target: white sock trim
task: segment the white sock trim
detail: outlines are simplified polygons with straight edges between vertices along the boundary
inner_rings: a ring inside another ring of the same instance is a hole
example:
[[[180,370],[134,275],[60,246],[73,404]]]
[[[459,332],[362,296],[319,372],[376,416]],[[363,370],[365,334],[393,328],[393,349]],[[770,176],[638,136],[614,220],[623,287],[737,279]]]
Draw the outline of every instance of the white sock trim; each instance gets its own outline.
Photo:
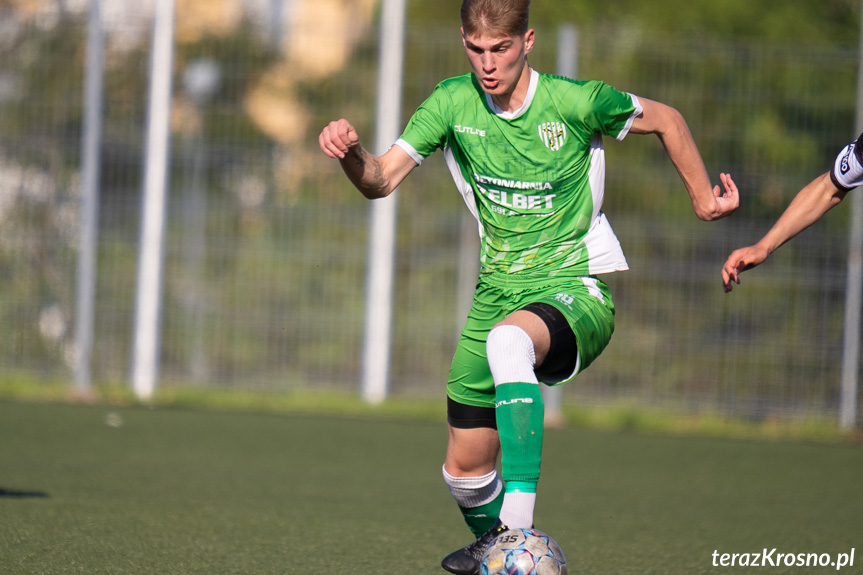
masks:
[[[462,477],[456,477],[449,474],[444,466],[442,470],[443,476],[452,496],[459,505],[466,508],[476,507],[490,503],[497,497],[503,488],[502,480],[496,470],[482,476]]]
[[[487,357],[490,369],[493,376],[495,386],[505,383],[539,383],[534,371],[536,361],[533,342],[528,334],[518,326],[506,324],[493,328],[488,336],[486,345]]]

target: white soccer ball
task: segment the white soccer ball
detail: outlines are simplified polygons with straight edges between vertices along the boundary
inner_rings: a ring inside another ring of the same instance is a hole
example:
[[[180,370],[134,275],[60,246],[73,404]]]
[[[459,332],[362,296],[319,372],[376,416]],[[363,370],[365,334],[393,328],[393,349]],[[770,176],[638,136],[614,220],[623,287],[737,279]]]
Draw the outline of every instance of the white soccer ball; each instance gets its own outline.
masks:
[[[480,569],[481,575],[567,575],[567,564],[563,553],[556,541],[546,533],[533,528],[506,530],[491,542],[482,558]]]

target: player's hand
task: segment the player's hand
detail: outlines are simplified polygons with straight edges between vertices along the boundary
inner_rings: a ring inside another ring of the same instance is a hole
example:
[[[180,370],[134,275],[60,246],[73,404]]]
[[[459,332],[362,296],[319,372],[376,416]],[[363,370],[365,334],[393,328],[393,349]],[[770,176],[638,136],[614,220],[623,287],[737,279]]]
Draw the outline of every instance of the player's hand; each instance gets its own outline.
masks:
[[[346,119],[341,119],[336,121],[331,122],[324,128],[319,136],[319,144],[322,150],[327,156],[337,159],[344,159],[350,149],[359,145],[359,137],[354,127]]]
[[[726,293],[732,291],[733,287],[732,283],[740,284],[740,275],[742,272],[753,268],[765,261],[769,255],[767,250],[757,245],[747,247],[736,250],[729,255],[722,269],[723,286]]]
[[[738,188],[729,174],[723,173],[719,175],[725,191],[718,185],[714,187],[713,192],[716,202],[716,207],[713,219],[719,219],[727,216],[734,212],[739,206],[739,195]]]

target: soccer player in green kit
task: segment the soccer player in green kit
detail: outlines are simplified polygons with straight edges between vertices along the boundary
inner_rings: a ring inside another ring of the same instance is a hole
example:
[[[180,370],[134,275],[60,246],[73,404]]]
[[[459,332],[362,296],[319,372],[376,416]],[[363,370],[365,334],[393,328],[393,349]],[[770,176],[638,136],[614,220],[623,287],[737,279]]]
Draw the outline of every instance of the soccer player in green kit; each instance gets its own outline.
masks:
[[[507,528],[532,527],[543,440],[543,402],[539,384],[565,384],[590,365],[608,344],[614,328],[614,308],[610,291],[598,275],[628,269],[626,259],[601,207],[604,191],[604,135],[621,141],[628,133],[657,134],[688,191],[697,217],[708,222],[731,214],[739,204],[738,190],[729,175],[719,175],[725,190],[712,185],[683,116],[669,106],[625,93],[599,81],[577,81],[534,71],[526,58],[534,46],[534,31],[528,27],[529,0],[462,0],[461,13],[463,43],[473,73],[443,80],[413,115],[399,140],[380,157],[365,151],[353,126],[344,118],[326,125],[319,137],[320,148],[330,157],[338,159],[347,177],[369,200],[387,196],[427,157],[441,148],[457,188],[477,221],[481,240],[481,271],[472,305],[452,362],[447,388],[449,438],[443,470],[444,479],[477,540],[443,558],[442,567],[453,574],[479,574],[481,554],[496,535]]]

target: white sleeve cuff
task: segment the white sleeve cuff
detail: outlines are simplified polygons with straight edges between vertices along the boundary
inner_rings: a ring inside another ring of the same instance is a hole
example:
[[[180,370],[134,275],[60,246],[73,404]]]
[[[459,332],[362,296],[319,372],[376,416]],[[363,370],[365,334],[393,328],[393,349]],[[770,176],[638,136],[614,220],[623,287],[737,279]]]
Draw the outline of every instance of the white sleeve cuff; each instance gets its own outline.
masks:
[[[418,166],[422,164],[424,157],[417,152],[413,147],[413,146],[403,139],[399,138],[394,145],[396,145],[403,149],[416,163]]]

